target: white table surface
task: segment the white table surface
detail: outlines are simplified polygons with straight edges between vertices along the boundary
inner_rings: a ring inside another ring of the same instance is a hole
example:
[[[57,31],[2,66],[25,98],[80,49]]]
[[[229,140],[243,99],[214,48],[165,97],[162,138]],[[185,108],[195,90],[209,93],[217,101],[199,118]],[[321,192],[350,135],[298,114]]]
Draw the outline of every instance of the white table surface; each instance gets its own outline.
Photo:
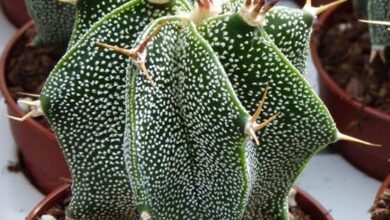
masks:
[[[364,174],[349,164],[340,156],[331,152],[327,151],[316,156],[308,165],[298,180],[296,184],[309,193],[321,203],[324,207],[330,211],[335,220],[366,220],[371,218],[368,212],[377,191],[380,186],[380,182]],[[0,95],[0,220],[21,220],[25,218],[28,213],[44,196],[31,185],[22,173],[14,173],[7,171],[7,166],[10,161],[17,162],[16,148],[10,132],[8,121],[5,117],[6,109],[3,98]],[[6,19],[1,11],[0,14],[0,51],[3,51],[5,45],[16,30]],[[317,73],[310,60],[308,80],[317,91],[317,78]]]

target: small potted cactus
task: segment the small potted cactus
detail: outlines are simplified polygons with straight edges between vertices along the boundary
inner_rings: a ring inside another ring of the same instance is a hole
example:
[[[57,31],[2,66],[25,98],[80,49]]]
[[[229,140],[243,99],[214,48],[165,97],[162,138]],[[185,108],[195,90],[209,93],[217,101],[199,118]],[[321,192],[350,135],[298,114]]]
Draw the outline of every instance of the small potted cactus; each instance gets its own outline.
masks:
[[[339,132],[328,110],[304,78],[310,33],[317,14],[336,4],[314,7],[308,2],[302,10],[274,6],[278,1],[232,1],[226,2],[199,0],[194,5],[184,0],[134,0],[117,7],[101,2],[84,0],[75,2],[77,14],[69,49],[50,74],[39,97],[27,104],[32,108],[33,116],[45,115],[54,131],[72,173],[71,199],[66,209],[66,219],[207,219],[288,219],[288,196],[296,179],[311,158],[328,144],[341,140],[377,146]],[[96,22],[91,22],[97,12],[107,14]]]
[[[384,147],[375,151],[365,149],[360,146],[355,146],[351,143],[338,143],[336,148],[351,163],[371,176],[383,181],[390,172],[389,160],[390,156],[390,140],[387,136],[390,132],[390,73],[389,58],[390,32],[385,24],[364,23],[358,20],[390,21],[390,0],[354,0],[335,9],[328,11],[319,19],[315,29],[315,33],[311,43],[311,47],[313,59],[319,73],[320,95],[326,104],[339,127],[343,132],[360,138],[382,144]]]
[[[70,178],[70,174],[62,153],[59,149],[57,141],[45,119],[41,117],[32,120],[27,117],[35,114],[29,106],[25,104],[30,102],[39,94],[46,79],[49,73],[59,59],[64,54],[72,33],[75,11],[74,6],[50,0],[26,0],[26,4],[29,12],[34,21],[23,26],[13,38],[4,51],[2,57],[0,67],[0,88],[6,102],[9,115],[18,121],[10,120],[11,129],[17,145],[18,145],[21,158],[26,166],[26,171],[34,184],[44,193],[48,193],[64,182],[65,180]],[[24,118],[17,118],[27,114]]]

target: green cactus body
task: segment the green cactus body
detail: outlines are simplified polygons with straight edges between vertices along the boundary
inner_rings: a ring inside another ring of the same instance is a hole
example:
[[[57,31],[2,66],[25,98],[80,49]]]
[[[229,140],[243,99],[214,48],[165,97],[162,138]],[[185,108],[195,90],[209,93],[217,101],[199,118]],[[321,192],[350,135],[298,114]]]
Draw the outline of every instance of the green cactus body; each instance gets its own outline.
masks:
[[[174,13],[178,10],[185,10],[189,7],[183,2],[178,0],[176,4],[170,4],[155,6],[143,0],[134,0],[108,14],[91,28],[63,57],[50,75],[46,83],[41,96],[42,107],[60,143],[71,170],[73,181],[72,188],[73,196],[67,211],[69,217],[79,219],[134,219],[135,212],[131,188],[123,157],[123,144],[125,121],[125,84],[127,61],[125,57],[111,52],[107,52],[96,45],[97,41],[106,42],[130,48],[144,27],[155,18]]]
[[[248,140],[244,132],[245,123],[250,117],[238,101],[221,65],[209,45],[198,33],[194,25],[190,24],[186,27],[182,27],[182,20],[171,19],[148,46],[146,62],[157,87],[153,87],[135,67],[131,69],[129,113],[130,167],[141,212],[147,212],[154,219],[237,219],[241,217],[248,191],[248,176],[246,168],[245,150]]]
[[[146,49],[148,71],[152,76],[157,85],[154,89],[134,65],[130,70],[128,115],[129,167],[140,210],[157,219],[242,219],[287,219],[287,195],[293,183],[310,158],[329,143],[336,140],[337,130],[330,115],[323,104],[297,70],[272,42],[264,30],[248,26],[238,14],[218,16],[201,24],[198,30],[192,24],[180,31],[180,27],[172,25],[161,31]],[[267,84],[271,87],[263,114],[268,117],[281,110],[282,116],[259,135],[261,146],[256,150],[253,141],[247,141],[244,128],[249,120],[249,115],[244,108],[254,112],[255,104],[260,100],[261,90]],[[227,76],[228,75],[235,91],[231,89]],[[144,37],[153,29],[149,28]]]
[[[368,3],[368,16],[369,20],[378,21],[390,21],[390,0],[369,0]],[[390,31],[389,31],[387,26],[378,24],[371,24],[369,25],[370,29],[370,33],[372,46],[376,49],[382,49],[382,51],[385,47],[390,46]]]
[[[266,15],[267,23],[264,27],[264,29],[274,43],[281,51],[285,56],[300,73],[305,74],[307,73],[307,62],[309,50],[309,45],[313,22],[315,21],[316,15],[309,12],[304,9],[294,9],[282,6],[278,6],[271,9]]]
[[[328,144],[336,140],[337,130],[329,113],[324,105],[315,94],[308,84],[277,47],[271,41],[264,29],[260,29],[246,25],[239,14],[229,16],[222,16],[212,19],[201,25],[200,32],[210,44],[220,59],[238,96],[244,107],[252,113],[256,110],[255,105],[260,98],[259,89],[268,84],[270,88],[268,99],[264,106],[264,115],[269,117],[277,111],[282,112],[282,116],[276,124],[261,132],[259,138],[261,145],[255,153],[258,163],[255,167],[256,172],[249,201],[245,213],[245,219],[285,219],[287,215],[286,209],[286,199],[288,192],[296,178],[305,166],[308,160],[316,153]]]
[[[71,36],[74,20],[75,9],[74,6],[62,3],[60,3],[55,0],[26,0],[26,4],[30,15],[34,21],[37,32],[37,36],[34,40],[33,44],[38,45],[50,45],[59,46],[65,48]]]
[[[131,0],[103,0],[105,1],[99,0],[77,0],[76,5],[76,19],[72,36],[70,43],[70,46],[75,44],[79,40],[80,40],[84,33],[86,33],[89,28],[95,23],[105,16],[105,15],[109,13],[118,7],[130,1]]]

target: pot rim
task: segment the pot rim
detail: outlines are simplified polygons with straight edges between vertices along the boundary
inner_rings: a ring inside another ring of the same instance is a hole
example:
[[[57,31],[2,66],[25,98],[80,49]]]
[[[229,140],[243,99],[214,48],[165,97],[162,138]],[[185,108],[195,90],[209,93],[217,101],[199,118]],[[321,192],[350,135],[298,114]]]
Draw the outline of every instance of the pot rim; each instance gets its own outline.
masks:
[[[19,29],[16,33],[7,44],[1,56],[0,61],[0,90],[2,93],[6,103],[7,107],[11,109],[12,111],[16,113],[15,117],[21,117],[26,113],[23,113],[11,96],[6,80],[6,65],[10,57],[11,52],[14,47],[18,42],[25,32],[34,25],[34,21],[29,21]],[[44,135],[51,140],[56,140],[55,136],[51,131],[40,124],[32,118],[28,118],[28,119],[21,123],[25,123],[25,125],[40,132]]]
[[[28,215],[25,220],[35,220],[42,215],[49,209],[60,199],[70,191],[70,187],[71,187],[69,183],[66,183],[56,189],[49,194],[45,196],[45,198],[38,203],[32,210]]]
[[[298,191],[297,196],[298,197],[300,197],[312,204],[318,211],[322,213],[327,220],[333,220],[333,218],[331,215],[330,211],[329,211],[311,195],[297,186],[292,187],[294,188]],[[297,201],[298,205],[299,207],[299,201]],[[299,200],[298,198],[297,200]]]
[[[71,185],[70,183],[66,183],[56,189],[48,195],[33,208],[26,218],[26,220],[34,220],[41,215],[46,214],[43,212],[45,212],[55,203],[65,195],[71,190]],[[328,211],[316,200],[309,194],[300,188],[296,186],[292,187],[297,190],[297,197],[299,197],[304,198],[301,200],[308,202],[324,215],[325,219],[329,220],[333,220],[333,219],[329,211]],[[299,206],[299,202],[298,200],[298,204]],[[305,214],[309,214],[311,213],[307,213]]]
[[[382,184],[380,188],[377,193],[376,198],[377,198],[386,190],[384,189],[390,188],[390,173],[385,179]]]
[[[313,62],[317,70],[319,77],[324,83],[327,88],[345,102],[349,105],[357,109],[361,109],[365,114],[378,118],[389,123],[390,123],[390,115],[375,108],[366,105],[360,102],[349,97],[345,91],[332,79],[324,68],[321,60],[319,56],[318,49],[320,43],[316,41],[311,38],[310,42],[310,46]],[[345,5],[341,5],[327,11],[319,17],[315,25],[318,29],[324,27],[330,18],[335,12],[340,7],[345,7]]]

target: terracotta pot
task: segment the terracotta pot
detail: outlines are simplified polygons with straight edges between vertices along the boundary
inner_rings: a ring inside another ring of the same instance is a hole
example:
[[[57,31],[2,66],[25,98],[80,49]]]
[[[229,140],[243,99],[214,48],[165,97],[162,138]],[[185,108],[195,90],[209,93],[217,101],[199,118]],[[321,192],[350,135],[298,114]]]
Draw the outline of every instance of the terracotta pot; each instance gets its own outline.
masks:
[[[70,193],[70,186],[69,184],[65,184],[59,187],[58,187],[44,198],[29,214],[26,218],[26,220],[37,220],[43,215],[47,213],[47,211],[55,205],[61,203],[61,200],[62,201],[67,198],[67,197]]]
[[[382,181],[390,172],[390,165],[389,161],[390,155],[390,115],[379,111],[373,108],[364,106],[365,105],[350,98],[327,73],[323,67],[318,51],[320,42],[318,42],[313,38],[311,41],[311,51],[314,63],[319,73],[319,80],[320,96],[329,109],[340,131],[346,134],[374,143],[381,144],[382,148],[372,148],[348,142],[337,142],[334,148],[338,151],[351,163],[364,172]],[[327,27],[332,24],[332,19],[333,15],[341,13],[352,13],[352,4],[344,4],[339,7],[324,13],[319,19],[314,30],[327,30]],[[359,122],[357,126],[350,126],[355,122]]]
[[[51,193],[44,198],[29,214],[26,218],[26,220],[36,220],[48,211],[52,207],[56,204],[61,204],[64,199],[70,194],[70,184],[66,184],[61,186]],[[313,198],[308,194],[302,190],[296,187],[298,192],[296,198],[298,204],[300,208],[314,220],[333,220],[329,212],[323,207]]]
[[[307,193],[301,189],[297,187],[294,188],[296,188],[298,192],[296,196],[296,200],[299,207],[314,220],[333,220],[333,219],[329,211],[325,209],[322,205],[311,196]]]
[[[30,118],[23,122],[21,122],[10,120],[10,125],[12,133],[19,150],[22,160],[26,166],[25,168],[31,178],[32,182],[44,193],[48,193],[64,183],[65,179],[70,179],[70,173],[57,141],[53,133],[48,129]],[[8,89],[6,77],[7,74],[6,65],[9,61],[11,52],[21,37],[29,28],[33,27],[33,23],[31,22],[22,27],[11,40],[4,51],[0,61],[0,89],[4,97],[9,115],[20,117],[24,115],[12,98]]]
[[[385,190],[385,189],[390,188],[390,173],[385,180],[384,179],[383,183],[377,193],[376,198],[377,198],[381,195],[382,195]]]
[[[25,1],[23,0],[0,0],[0,3],[5,15],[15,26],[20,27],[22,26],[30,20],[31,20],[26,8]]]
[[[381,218],[377,216],[376,217],[374,213],[373,215],[373,209],[378,208],[378,201],[379,199],[383,194],[385,190],[390,188],[390,173],[385,180],[383,182],[376,195],[374,200],[373,201],[373,205],[370,210],[371,214],[371,219],[382,219],[383,217]],[[380,207],[383,207],[383,204],[381,204]],[[381,212],[376,212],[377,214]]]

